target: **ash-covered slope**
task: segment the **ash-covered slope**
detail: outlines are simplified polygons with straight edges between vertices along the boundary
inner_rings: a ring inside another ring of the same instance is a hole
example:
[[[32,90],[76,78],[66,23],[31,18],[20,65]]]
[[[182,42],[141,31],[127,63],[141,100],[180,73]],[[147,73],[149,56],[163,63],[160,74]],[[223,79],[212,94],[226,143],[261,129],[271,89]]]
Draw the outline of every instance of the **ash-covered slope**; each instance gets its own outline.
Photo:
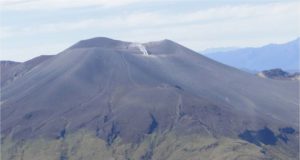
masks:
[[[241,138],[251,142],[247,136],[248,131],[258,132],[266,128],[276,135],[280,135],[280,129],[289,127],[298,132],[298,83],[291,81],[275,81],[254,76],[211,60],[170,40],[166,40],[142,44],[118,41],[106,38],[95,38],[79,42],[68,49],[36,66],[29,72],[1,88],[2,96],[1,102],[2,138],[11,137],[15,140],[41,138],[62,139],[83,129],[91,132],[111,145],[119,138],[126,143],[140,143],[147,135],[173,132],[179,135],[185,135],[194,134],[213,137],[220,137]],[[253,137],[256,143],[269,144],[264,143],[264,139]],[[290,152],[295,153],[298,144],[293,143]],[[298,139],[295,133],[291,139]]]
[[[20,77],[21,77],[28,72],[33,68],[36,66],[52,57],[51,55],[41,55],[43,56],[39,56],[25,62],[21,63],[22,62],[4,61],[0,61],[1,77],[1,87]]]

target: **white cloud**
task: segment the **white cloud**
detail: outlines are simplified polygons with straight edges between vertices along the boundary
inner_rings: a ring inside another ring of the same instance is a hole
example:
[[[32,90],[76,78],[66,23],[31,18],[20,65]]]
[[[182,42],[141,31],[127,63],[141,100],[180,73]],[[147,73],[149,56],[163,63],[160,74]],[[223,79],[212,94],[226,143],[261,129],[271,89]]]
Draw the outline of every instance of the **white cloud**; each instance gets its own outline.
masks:
[[[159,28],[165,28],[170,29],[175,28],[180,28],[183,30],[190,26],[199,26],[203,27],[207,26],[208,29],[218,24],[219,31],[230,30],[230,28],[235,28],[234,31],[242,30],[246,28],[250,29],[274,30],[273,27],[282,27],[283,30],[286,25],[293,25],[297,28],[297,25],[293,24],[299,18],[300,12],[299,7],[300,3],[281,3],[258,5],[250,5],[226,6],[191,12],[166,14],[158,12],[133,12],[126,14],[114,16],[109,16],[102,18],[93,18],[76,21],[67,21],[55,23],[43,24],[21,28],[17,27],[2,26],[0,29],[0,33],[3,33],[2,37],[13,36],[18,36],[35,34],[59,32],[70,31],[85,29],[95,29],[112,30],[112,29],[125,31],[139,29],[151,29],[156,30]],[[230,24],[239,25],[245,24],[243,29],[228,25]],[[218,31],[211,29],[211,31],[207,30],[205,34]],[[276,26],[270,26],[270,23],[276,24]],[[221,26],[226,24],[228,28]],[[197,30],[197,32],[201,32],[201,30]],[[265,27],[260,26],[265,24]],[[229,35],[234,34],[230,32]],[[106,2],[105,0],[100,2]]]
[[[118,38],[122,40],[147,42],[145,41],[159,40],[165,38],[171,39],[183,44],[196,50],[200,50],[212,47],[235,46],[256,46],[266,44],[272,42],[283,42],[300,35],[300,29],[299,21],[300,15],[299,2],[291,2],[287,3],[274,3],[255,5],[242,5],[224,6],[201,10],[185,12],[162,12],[158,11],[154,12],[129,12],[122,14],[114,15],[98,18],[93,18],[74,21],[69,21],[54,23],[42,24],[35,26],[28,26],[23,28],[4,26],[0,27],[0,37],[4,39],[9,37],[12,38],[57,33],[74,32],[74,34],[83,33],[90,30],[100,34],[94,36],[103,36],[102,33],[106,33],[113,38]],[[79,37],[80,38],[88,38],[86,37]]]
[[[42,55],[51,55],[56,54],[62,51],[68,47],[69,47],[69,43],[60,43],[56,44],[52,44],[50,45],[42,44],[31,46],[19,48],[17,47],[16,49],[15,47],[11,48],[1,48],[0,60],[11,60],[21,62],[23,62],[32,58],[35,57]]]
[[[72,8],[83,7],[96,6],[107,7],[120,6],[138,2],[139,0],[0,0],[0,9],[3,10],[42,10],[57,9]]]

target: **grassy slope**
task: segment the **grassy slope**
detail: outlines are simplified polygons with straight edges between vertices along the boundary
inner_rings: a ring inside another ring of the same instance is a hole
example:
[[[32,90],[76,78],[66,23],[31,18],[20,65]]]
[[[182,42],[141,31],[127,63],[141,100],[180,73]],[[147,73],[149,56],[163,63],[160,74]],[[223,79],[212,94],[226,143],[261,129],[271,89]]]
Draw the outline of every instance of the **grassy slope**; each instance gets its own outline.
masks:
[[[230,160],[239,159],[237,160],[264,159],[268,157],[260,152],[262,148],[237,139],[223,138],[218,139],[207,137],[202,137],[198,135],[182,136],[177,136],[172,133],[160,134],[154,134],[146,136],[144,140],[139,144],[122,143],[120,139],[116,139],[114,143],[110,146],[107,145],[105,141],[96,137],[89,132],[82,131],[69,135],[64,139],[51,140],[49,139],[38,139],[15,143],[13,140],[6,139],[2,142],[1,157],[2,160],[141,160],[139,159],[147,160],[152,158],[154,160],[181,160],[185,159],[194,160],[222,160],[226,159]],[[275,155],[276,159],[288,158],[283,155]]]

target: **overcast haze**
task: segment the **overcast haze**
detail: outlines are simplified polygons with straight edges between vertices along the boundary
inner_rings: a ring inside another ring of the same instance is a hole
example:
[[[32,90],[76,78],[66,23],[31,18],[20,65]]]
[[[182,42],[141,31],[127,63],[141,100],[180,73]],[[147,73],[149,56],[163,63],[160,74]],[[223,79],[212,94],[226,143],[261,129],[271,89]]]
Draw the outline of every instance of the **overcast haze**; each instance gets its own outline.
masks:
[[[79,40],[94,37],[103,36],[128,41],[133,41],[144,42],[165,39],[171,39],[197,51],[203,50],[207,48],[237,46],[235,47],[255,46],[259,46],[271,43],[283,43],[299,37],[300,2],[288,0],[284,1],[267,0],[263,1],[258,0],[244,1],[227,1],[190,0],[184,1],[174,0],[170,1],[148,0],[116,0],[112,1],[106,0],[65,0],[62,2],[58,0],[0,0],[0,9],[1,21],[0,30],[1,60],[7,60],[24,61],[42,54],[55,54],[65,49]]]

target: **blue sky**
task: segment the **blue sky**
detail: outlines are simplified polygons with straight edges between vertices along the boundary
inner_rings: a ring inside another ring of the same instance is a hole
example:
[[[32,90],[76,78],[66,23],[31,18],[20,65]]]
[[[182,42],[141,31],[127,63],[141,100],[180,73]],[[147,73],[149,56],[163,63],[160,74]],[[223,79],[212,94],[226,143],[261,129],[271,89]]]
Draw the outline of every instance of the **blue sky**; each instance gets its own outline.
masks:
[[[283,43],[299,37],[300,33],[300,2],[296,0],[286,0],[282,1],[270,0],[194,0],[62,0],[0,0],[0,60],[6,60],[25,61],[42,54],[56,54],[80,40],[101,36],[127,41],[142,42],[154,41],[164,39],[170,39],[182,44],[194,50],[199,51],[209,48],[222,47],[232,47],[259,46],[270,43]]]

